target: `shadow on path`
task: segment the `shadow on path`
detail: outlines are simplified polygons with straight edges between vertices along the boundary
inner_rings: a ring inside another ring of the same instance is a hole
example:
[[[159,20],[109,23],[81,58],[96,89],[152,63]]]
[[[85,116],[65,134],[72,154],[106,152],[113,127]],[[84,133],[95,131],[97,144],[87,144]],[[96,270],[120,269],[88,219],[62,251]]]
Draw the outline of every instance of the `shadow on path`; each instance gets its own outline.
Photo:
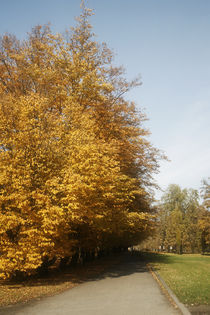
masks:
[[[89,264],[77,270],[79,276],[70,270],[65,272],[63,279],[59,276],[55,277],[51,275],[50,279],[41,279],[33,285],[39,286],[44,283],[49,285],[62,283],[62,281],[69,281],[77,283],[84,283],[84,285],[78,286],[71,290],[67,290],[61,294],[57,294],[50,298],[39,298],[40,302],[36,299],[24,304],[20,304],[4,308],[0,308],[0,314],[8,315],[19,314],[44,314],[70,314],[74,315],[81,314],[91,315],[100,313],[101,315],[108,314],[127,314],[139,314],[140,308],[144,314],[177,314],[177,311],[173,310],[165,298],[160,291],[159,288],[149,273],[146,264],[150,261],[147,254],[133,251],[134,252],[124,252],[117,255],[113,255],[108,258],[103,259],[110,259],[109,268],[101,269],[100,272],[91,273],[99,264],[103,265],[103,260],[99,261],[95,263]],[[91,272],[82,274],[83,268],[92,268]]]
[[[47,276],[38,278],[34,278],[21,282],[9,281],[5,284],[10,288],[20,288],[24,286],[30,287],[37,286],[49,285],[51,286],[55,285],[55,286],[65,282],[71,281],[73,283],[78,284],[82,283],[86,281],[95,281],[107,278],[115,278],[128,275],[135,273],[147,272],[146,264],[150,262],[155,262],[170,263],[170,261],[166,255],[162,255],[137,251],[128,251],[104,257],[89,263],[87,263],[82,266],[80,266],[69,268],[62,272],[56,271],[49,272]],[[112,266],[107,268],[107,264]]]

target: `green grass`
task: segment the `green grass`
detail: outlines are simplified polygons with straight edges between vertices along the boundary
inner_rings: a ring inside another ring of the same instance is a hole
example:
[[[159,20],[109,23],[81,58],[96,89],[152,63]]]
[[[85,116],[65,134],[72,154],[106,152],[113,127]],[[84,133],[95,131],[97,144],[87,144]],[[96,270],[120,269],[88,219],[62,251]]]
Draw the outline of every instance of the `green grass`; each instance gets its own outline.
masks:
[[[192,255],[159,254],[151,254],[153,253],[147,255],[152,265],[155,269],[162,277],[166,283],[176,295],[182,303],[189,305],[210,305],[210,256],[203,256],[198,254]]]

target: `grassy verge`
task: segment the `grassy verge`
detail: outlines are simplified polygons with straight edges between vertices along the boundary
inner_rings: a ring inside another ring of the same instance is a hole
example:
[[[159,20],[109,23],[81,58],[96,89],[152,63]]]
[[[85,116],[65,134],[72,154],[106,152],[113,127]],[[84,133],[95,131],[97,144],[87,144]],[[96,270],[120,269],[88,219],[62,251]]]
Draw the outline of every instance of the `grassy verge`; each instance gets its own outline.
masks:
[[[117,264],[121,260],[121,256],[114,254],[89,263],[87,263],[83,266],[75,267],[71,269],[64,272],[58,272],[54,271],[50,272],[48,276],[44,278],[34,278],[26,280],[22,282],[0,281],[0,307],[2,307],[18,303],[22,303],[27,302],[31,300],[40,298],[46,296],[50,296],[52,295],[73,287],[87,280],[92,280],[99,275],[103,276],[103,272],[112,265]]]
[[[146,255],[152,265],[155,269],[162,277],[166,283],[172,290],[176,295],[182,303],[189,305],[210,305],[210,256],[194,255],[186,255],[164,254],[155,254],[151,253]]]

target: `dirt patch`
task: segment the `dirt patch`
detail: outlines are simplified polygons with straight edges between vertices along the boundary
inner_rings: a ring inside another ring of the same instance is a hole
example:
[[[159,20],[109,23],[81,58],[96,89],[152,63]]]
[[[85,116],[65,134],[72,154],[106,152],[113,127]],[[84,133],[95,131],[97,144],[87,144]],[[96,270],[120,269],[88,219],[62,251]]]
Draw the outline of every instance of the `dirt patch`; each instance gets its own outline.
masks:
[[[210,315],[210,305],[201,305],[197,306],[188,306],[188,308],[192,315]]]

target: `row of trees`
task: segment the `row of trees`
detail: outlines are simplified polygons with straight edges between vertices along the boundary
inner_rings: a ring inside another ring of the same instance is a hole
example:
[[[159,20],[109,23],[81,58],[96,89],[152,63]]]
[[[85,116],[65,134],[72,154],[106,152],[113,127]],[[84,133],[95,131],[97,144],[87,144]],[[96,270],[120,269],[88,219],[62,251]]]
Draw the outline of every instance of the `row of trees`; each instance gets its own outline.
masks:
[[[112,54],[105,44],[99,45],[94,39],[91,27],[88,21],[91,11],[83,7],[77,26],[63,36],[59,34],[54,35],[48,26],[36,26],[25,40],[21,42],[11,35],[3,35],[0,44],[0,264],[1,277],[7,278],[19,273],[30,274],[42,267],[72,261],[81,257],[94,256],[101,251],[134,245],[152,233],[155,225],[150,195],[148,191],[152,184],[152,173],[157,171],[160,156],[159,151],[152,147],[147,139],[148,132],[142,125],[145,119],[144,115],[137,112],[134,104],[125,100],[124,93],[140,83],[135,80],[129,83],[123,78],[123,69],[112,65]]]
[[[156,241],[156,245],[159,249],[178,253],[186,253],[205,252],[210,251],[210,186],[207,181],[204,180],[202,190],[203,203],[199,204],[200,198],[198,191],[191,189],[182,189],[177,185],[171,184],[163,195],[159,208],[158,214],[159,226],[158,233]]]

